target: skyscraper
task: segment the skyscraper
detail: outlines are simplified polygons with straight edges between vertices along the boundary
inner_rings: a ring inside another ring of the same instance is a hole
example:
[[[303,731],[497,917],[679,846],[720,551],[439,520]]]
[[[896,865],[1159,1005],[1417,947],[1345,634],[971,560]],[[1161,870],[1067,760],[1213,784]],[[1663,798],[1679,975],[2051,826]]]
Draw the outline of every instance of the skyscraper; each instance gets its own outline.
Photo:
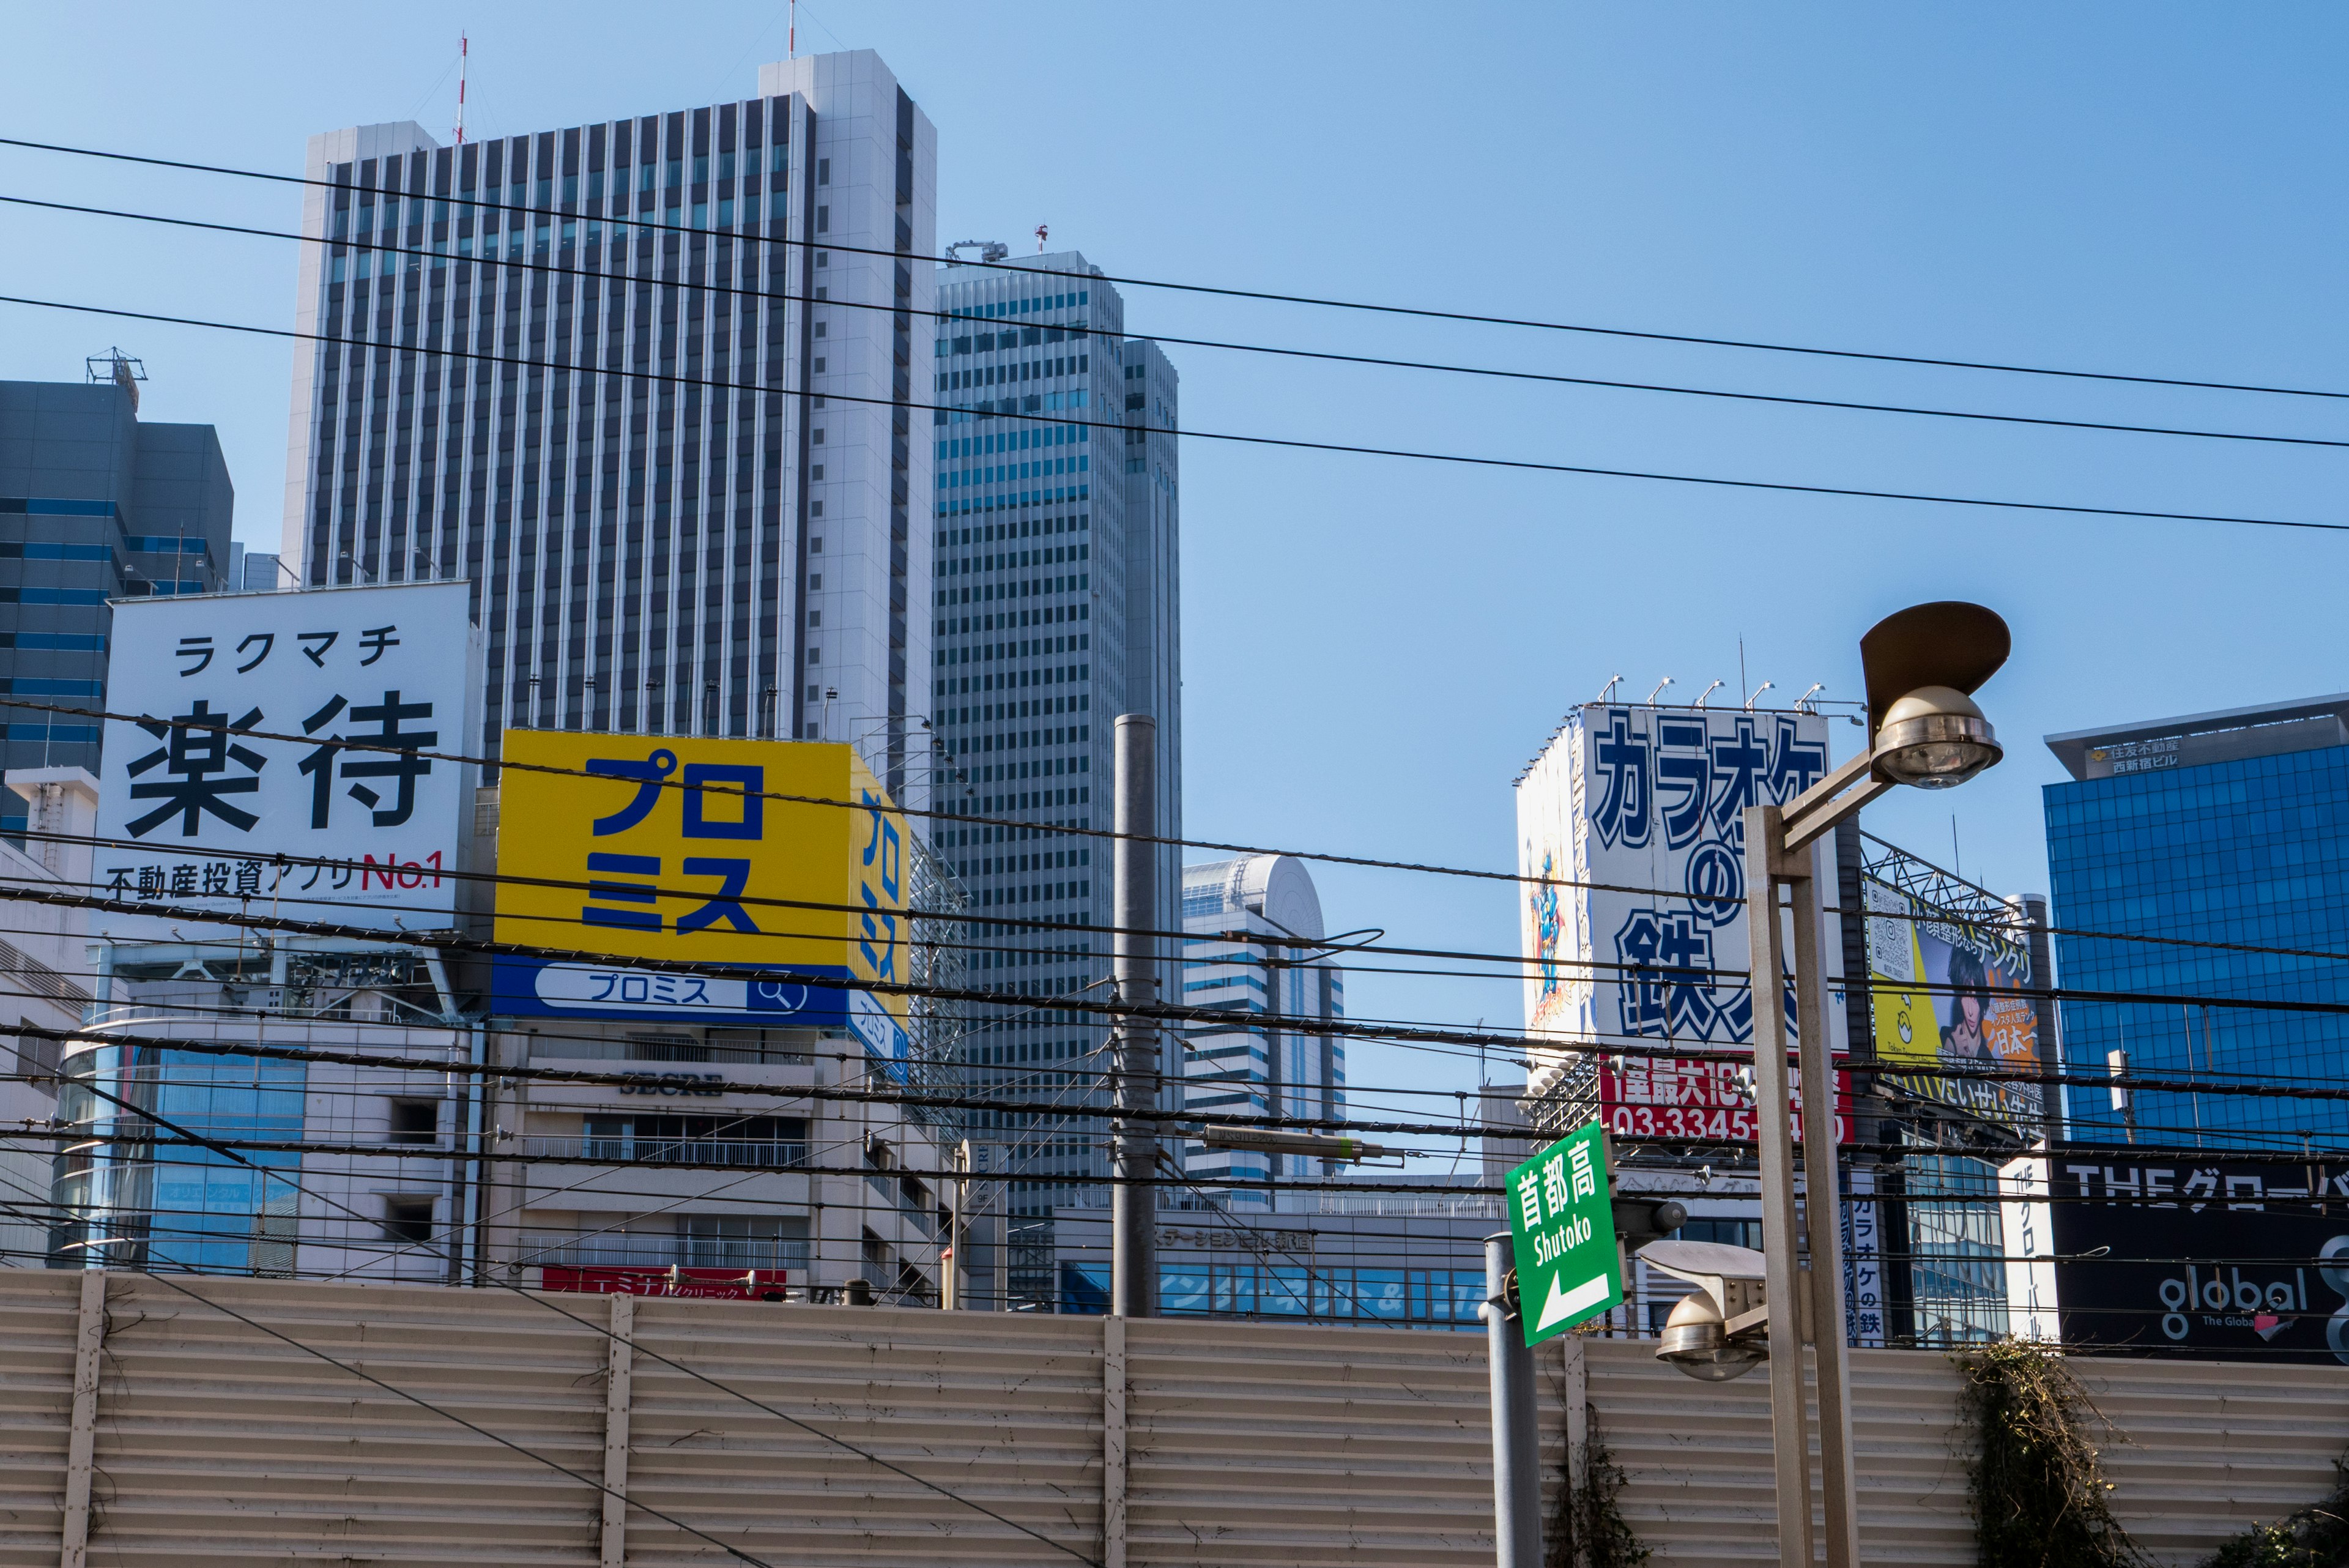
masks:
[[[233,493],[215,431],[208,425],[141,422],[134,361],[111,356],[92,358],[89,383],[0,382],[0,691],[37,701],[93,708],[104,705],[113,597],[212,592],[221,587],[230,556]],[[8,768],[98,767],[100,725],[94,720],[27,709],[0,710],[1,764]],[[25,809],[14,796],[0,796],[0,829],[22,826]]]
[[[1080,253],[1028,256],[1010,265],[941,268],[934,351],[936,521],[934,708],[945,798],[1019,826],[941,827],[940,853],[956,866],[980,916],[999,912],[982,933],[973,979],[992,991],[1066,995],[1100,985],[1110,973],[1106,934],[1084,929],[1109,921],[1111,858],[1105,843],[1051,831],[1112,826],[1112,721],[1125,711],[1156,718],[1158,831],[1181,834],[1178,579],[1177,377],[1156,345],[1123,337],[1123,300]],[[979,1023],[964,1048],[982,1085],[1016,1079],[1074,1108],[1096,1103],[1105,1028],[1072,1009],[1013,1010]],[[1106,1174],[1106,1156],[1086,1125],[1037,1115],[1009,1142],[1031,1152],[1009,1197],[1013,1213],[1042,1216]],[[1159,930],[1177,929],[1179,857],[1171,845],[1158,855]]]
[[[483,749],[509,724],[852,741],[904,803],[920,805],[929,774],[909,746],[924,701],[912,684],[929,665],[929,558],[914,532],[931,506],[931,447],[917,438],[913,348],[932,300],[935,131],[874,53],[858,50],[762,66],[757,98],[444,148],[412,121],[347,129],[312,138],[298,299],[297,325],[328,338],[297,355],[282,555],[304,585],[466,576],[489,650]]]
[[[2112,1093],[2074,1083],[2065,1091],[2071,1136],[2083,1141],[2302,1151],[2311,1137],[2336,1141],[2349,1122],[2340,1103],[2194,1092],[2195,1077],[2335,1083],[2349,1070],[2349,1032],[2335,1013],[2198,1005],[2200,998],[2292,1003],[2349,1002],[2349,965],[2310,955],[2349,946],[2349,693],[2052,735],[2046,742],[2073,779],[2044,787],[2057,976],[2065,991],[2178,996],[2178,1002],[2107,1002],[2066,999],[2061,1004],[2063,1055],[2068,1074],[2101,1075],[2122,1067],[2180,1082],[2184,1088]],[[2098,938],[2088,931],[2298,950],[2302,956]]]
[[[1326,934],[1318,893],[1304,864],[1288,857],[1262,855],[1187,867],[1184,874],[1181,913],[1185,935],[1179,1000],[1184,1006],[1228,1012],[1232,1022],[1183,1025],[1181,1109],[1227,1115],[1333,1119],[1344,1117],[1344,1042],[1333,1034],[1284,1027],[1284,1021],[1331,1022],[1344,1017],[1342,973],[1317,944]],[[1194,1140],[1183,1156],[1186,1171],[1211,1187],[1220,1179],[1318,1179],[1326,1169],[1319,1157],[1210,1148]],[[1225,1199],[1232,1208],[1276,1208],[1275,1191],[1262,1187],[1227,1189]]]

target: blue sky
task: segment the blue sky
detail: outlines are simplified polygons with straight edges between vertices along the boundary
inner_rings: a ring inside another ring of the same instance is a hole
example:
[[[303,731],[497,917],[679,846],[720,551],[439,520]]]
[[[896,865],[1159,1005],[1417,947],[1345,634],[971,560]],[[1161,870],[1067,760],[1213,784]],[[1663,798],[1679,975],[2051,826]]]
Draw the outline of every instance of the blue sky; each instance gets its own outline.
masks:
[[[1226,5],[824,4],[800,11],[802,49],[878,48],[939,127],[940,236],[1023,239],[1039,223],[1112,273],[1687,333],[2213,379],[2344,389],[2341,73],[2349,18],[2324,7]],[[1889,797],[1868,826],[1947,864],[1954,833],[1966,873],[2002,890],[2045,887],[2039,786],[2059,776],[2044,732],[2348,688],[2336,608],[2348,539],[2320,534],[1800,497],[1190,441],[1184,460],[1186,828],[1195,836],[1504,868],[1513,854],[1512,777],[1568,708],[1620,672],[1636,694],[1669,673],[1682,693],[1746,678],[1857,697],[1856,637],[1884,612],[1921,598],[1976,597],[2013,622],[2014,661],[1982,695],[2011,751],[2006,764],[1954,795]],[[472,35],[471,133],[482,137],[741,96],[785,43],[782,6],[240,6],[236,8],[21,9],[0,67],[7,134],[293,171],[310,131],[410,116],[440,131],[453,111],[456,36]],[[2007,427],[1306,364],[1179,348],[1185,426],[1623,468],[2345,522],[2341,454],[2325,449]],[[1831,362],[1128,290],[1131,329],[1741,389],[2286,434],[2349,437],[2345,403]],[[284,473],[289,355],[282,343],[0,306],[0,378],[61,379],[113,342],[147,360],[150,417],[219,424],[240,494],[240,537],[273,545]],[[292,316],[292,247],[0,209],[0,291],[283,326]],[[1501,884],[1319,869],[1329,919],[1423,947],[1512,950],[1515,895]],[[0,149],[0,192],[288,226],[291,190]],[[1350,987],[1357,1014],[1517,1023],[1516,988],[1363,973]],[[1357,1081],[1454,1088],[1474,1066],[1366,1046]]]

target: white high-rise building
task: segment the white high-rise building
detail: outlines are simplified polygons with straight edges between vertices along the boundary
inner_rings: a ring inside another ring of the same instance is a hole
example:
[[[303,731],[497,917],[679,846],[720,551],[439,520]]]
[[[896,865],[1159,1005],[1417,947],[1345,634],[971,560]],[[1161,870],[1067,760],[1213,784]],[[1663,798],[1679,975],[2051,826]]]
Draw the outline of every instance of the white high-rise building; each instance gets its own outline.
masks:
[[[1186,1112],[1335,1120],[1345,1116],[1344,1041],[1333,1033],[1297,1028],[1297,1022],[1331,1023],[1344,1016],[1342,973],[1319,943],[1326,934],[1319,895],[1304,863],[1285,856],[1262,855],[1186,867],[1183,880],[1184,954],[1178,999],[1184,1006],[1228,1012],[1231,1022],[1183,1025],[1181,1108]],[[1225,1179],[1319,1179],[1331,1168],[1321,1157],[1211,1148],[1195,1139],[1185,1147],[1185,1168],[1209,1188]],[[1278,1190],[1256,1186],[1224,1189],[1217,1196],[1234,1209],[1276,1209]]]
[[[983,919],[971,978],[1003,993],[1063,995],[1102,985],[1108,977],[1111,857],[1105,841],[1052,830],[1111,827],[1114,718],[1143,712],[1156,719],[1158,832],[1171,838],[1182,833],[1176,374],[1155,344],[1124,337],[1122,298],[1081,253],[1064,252],[939,270],[931,389],[937,402],[930,456],[936,464],[933,711],[941,762],[939,800],[1017,826],[940,826],[939,854],[955,866]],[[963,1049],[979,1091],[1016,1085],[1075,1108],[1099,1105],[1106,1029],[1096,1016],[1068,1009],[1017,1007],[979,1023]],[[1089,1196],[1083,1187],[1107,1176],[1106,1156],[1092,1123],[1027,1112],[999,1136],[1025,1155],[1009,1199],[1012,1214],[1038,1217]],[[1159,930],[1178,930],[1179,856],[1171,845],[1158,855]]]
[[[304,246],[296,326],[331,337],[297,353],[282,556],[301,585],[463,576],[471,582],[490,658],[482,747],[510,725],[852,741],[904,804],[923,805],[930,777],[920,736],[930,644],[931,557],[916,532],[933,509],[926,389],[914,384],[934,289],[935,131],[876,54],[856,50],[762,66],[755,99],[444,147],[412,121],[351,128],[310,139]]]

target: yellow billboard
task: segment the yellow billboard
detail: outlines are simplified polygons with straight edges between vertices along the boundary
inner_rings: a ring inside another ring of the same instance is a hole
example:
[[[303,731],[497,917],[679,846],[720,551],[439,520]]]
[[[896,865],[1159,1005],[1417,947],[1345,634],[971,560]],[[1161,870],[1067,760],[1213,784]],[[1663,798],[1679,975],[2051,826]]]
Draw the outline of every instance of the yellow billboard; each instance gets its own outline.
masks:
[[[906,1056],[906,997],[863,989],[907,980],[905,822],[883,787],[847,744],[510,730],[503,733],[495,931],[499,942],[711,967],[693,974],[631,969],[626,963],[500,958],[495,989],[497,1012],[728,1023],[845,1024],[886,1059]]]
[[[2028,1129],[2043,1116],[2040,1085],[2025,1080],[1940,1075],[1930,1069],[1947,1064],[2033,1072],[2040,1066],[2035,1007],[2026,992],[2033,984],[2029,950],[2010,930],[1960,917],[1870,876],[1864,880],[1876,1055],[1892,1071],[1894,1083],[1909,1094]]]

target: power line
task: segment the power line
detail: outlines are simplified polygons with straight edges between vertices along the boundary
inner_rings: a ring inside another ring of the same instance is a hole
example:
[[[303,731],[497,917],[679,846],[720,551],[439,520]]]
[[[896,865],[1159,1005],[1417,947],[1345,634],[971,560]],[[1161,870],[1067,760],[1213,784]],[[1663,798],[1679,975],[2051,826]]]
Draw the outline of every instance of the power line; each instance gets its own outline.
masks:
[[[1058,328],[1078,342],[1140,337],[1154,343],[1363,367],[1396,369],[1531,383],[1644,392],[1804,408],[2108,432],[2349,449],[2349,440],[2117,422],[1819,398],[1524,370],[1214,339],[1106,330],[1065,323]],[[790,294],[693,278],[655,277],[545,261],[466,255],[367,238],[300,233],[3,194],[0,203],[350,250],[355,253],[412,257],[463,267],[512,268],[544,275],[698,291],[724,297],[793,305],[807,303]],[[915,310],[895,303],[827,298],[825,306],[919,317],[948,325],[993,324],[996,318],[949,310]],[[636,221],[584,213],[576,215],[625,229]],[[667,225],[643,224],[640,229],[675,232]],[[625,241],[615,238],[612,256]]]
[[[2218,524],[2329,532],[2349,532],[2349,523],[2224,514],[2205,514],[1830,485],[1608,467],[1212,431],[1164,429],[1043,413],[981,416],[1011,419],[1030,424],[1175,435],[1234,444],[1344,455],[1390,457],[1468,467],[1629,480],[1806,495],[1820,495],[2069,515]],[[604,376],[765,397],[784,395],[781,388],[623,368],[546,362],[443,347],[399,343],[0,294],[0,303],[236,333],[437,357],[585,377]],[[827,391],[823,395],[837,401],[936,412],[965,412],[955,405]]]
[[[16,885],[0,885],[0,898],[180,919],[191,922],[428,945],[443,950],[612,964],[615,957],[605,952],[485,940],[449,933],[405,932],[391,938],[377,928],[222,911],[194,910],[148,902],[50,891]],[[1506,1044],[1516,1048],[1559,1051],[1589,1049],[1580,1042],[1533,1035],[1464,1031],[1282,1014],[1284,1033],[1469,1045]],[[2056,987],[2013,987],[2001,993],[2015,998],[2178,1005],[2337,1015],[2349,1013],[2349,1003],[2275,999],[2200,997],[2170,993],[2092,991]],[[1270,1015],[1237,1013],[1218,1008],[1091,1000],[1075,993],[1019,996],[1024,1003],[1112,1018],[1133,1016],[1230,1028],[1234,1019],[1268,1019]],[[761,969],[763,973],[786,982],[833,987],[846,982],[878,994],[935,997],[979,1004],[1002,1005],[1005,993],[962,988],[873,981],[843,981],[839,977]],[[711,964],[664,959],[627,958],[629,967],[666,972],[706,973]],[[1953,994],[1955,987],[1920,982],[1907,989]],[[1723,1054],[1718,1048],[1692,1047],[1675,1054],[1691,1055]]]
[[[454,1076],[511,1078],[608,1086],[640,1085],[646,1074],[383,1055],[333,1047],[196,1040],[137,1033],[103,1025],[63,1031],[21,1022],[0,1031],[40,1039],[182,1051],[192,1054],[311,1062]],[[2349,1102],[2349,1087],[2209,1076],[2157,1076],[2139,1069],[2117,1076],[2032,1064],[2013,1067],[1939,1063],[1907,1069],[1883,1061],[1844,1059],[1838,1073],[2041,1085],[2122,1088],[2144,1092],[2326,1103]],[[1131,1117],[1180,1127],[1314,1129],[1402,1134],[1447,1139],[1470,1135],[1515,1140],[1528,1136],[1521,1125],[1432,1122],[1135,1109]],[[796,1100],[872,1104],[1101,1119],[1112,1116],[1110,1109],[965,1094],[811,1085],[737,1085],[784,1104]],[[1605,1053],[1632,1058],[1685,1060],[1683,1049],[1668,1044]],[[1641,1142],[1712,1142],[1717,1140],[1626,1132]],[[1728,1061],[1751,1060],[1752,1052],[1710,1048],[1704,1057]]]
[[[1143,834],[892,805],[895,815],[1056,836],[1129,841],[1247,856],[1279,857],[1323,863],[1713,904],[1743,904],[1744,898],[1537,875]],[[2349,953],[2065,927],[2009,924],[2002,929],[2019,936],[2035,929],[2057,936],[2349,962]],[[238,732],[254,738],[367,752],[381,752],[494,769],[507,769],[609,782],[583,769],[396,746],[362,740],[327,740],[256,730]],[[1116,932],[1185,940],[1222,940],[1277,946],[1294,945],[1269,932],[1209,933],[1069,923],[968,911],[909,911],[909,913],[1036,929]],[[203,732],[227,730],[224,723],[167,719],[0,696],[0,706],[130,723],[160,724]],[[1351,950],[1530,966],[1546,962],[1569,967],[1599,967],[1596,961],[1537,959],[1519,954],[1486,954],[1368,944]],[[1987,926],[1936,906],[1923,910],[1851,910],[1824,905],[1820,913],[1865,919]],[[873,809],[865,803],[774,791],[729,790],[749,798],[859,811]],[[138,847],[140,842],[97,836],[21,831],[12,836],[33,841]],[[571,887],[576,884],[451,868],[440,874],[454,878]],[[272,855],[256,858],[326,867],[347,865],[346,858]],[[848,907],[752,897],[745,901],[826,910]],[[685,790],[683,782],[663,779],[658,788]],[[978,846],[932,846],[943,860],[952,848]],[[1030,951],[981,945],[972,950]],[[1682,971],[1625,964],[1655,972]]]
[[[713,1378],[675,1359],[644,1346],[636,1345],[631,1341],[623,1341],[606,1326],[595,1324],[564,1309],[540,1293],[528,1291],[518,1285],[508,1284],[492,1279],[491,1282],[497,1287],[509,1290],[524,1300],[531,1301],[616,1343],[627,1343],[635,1354],[649,1356],[696,1380],[787,1422],[820,1438],[831,1442],[873,1464],[887,1469],[946,1498],[1019,1532],[1039,1542],[1094,1568],[1102,1568],[1093,1560],[1076,1551],[1007,1517],[1000,1513],[939,1483],[930,1480],[865,1449],[837,1436],[754,1397],[727,1383]],[[199,1134],[191,1134],[151,1110],[119,1097],[84,1080],[78,1081],[80,1088],[97,1095],[156,1124],[168,1128],[202,1147],[206,1147],[227,1155],[240,1164],[250,1165],[225,1142],[206,1137]],[[287,1176],[281,1170],[279,1177],[305,1194],[338,1208],[367,1223],[371,1223],[372,1220],[336,1199],[313,1191],[303,1184],[299,1178]],[[359,1376],[405,1397],[414,1398],[417,1403],[441,1414],[448,1414],[411,1395],[408,1395],[369,1374],[351,1369]],[[667,1515],[647,1508],[647,1511],[699,1537],[723,1546],[723,1542]],[[288,1336],[277,1333],[226,1309],[222,1310],[271,1334],[299,1348],[309,1349]],[[744,1561],[759,1564],[759,1568],[772,1568],[732,1548],[726,1547],[731,1554]],[[193,1292],[173,1284],[173,1288],[208,1304],[215,1304]],[[486,1436],[495,1437],[485,1429],[475,1427],[471,1428]],[[520,1452],[529,1453],[516,1445],[506,1443]],[[167,1276],[156,1276],[171,1284]]]
[[[1101,273],[1101,280],[1120,286],[1470,324],[1814,357],[2064,379],[2333,400],[2349,399],[2349,391],[2154,376],[1847,349],[1630,328],[1352,300]],[[328,190],[365,190],[354,183],[13,138],[0,138],[3,146]],[[396,195],[493,212],[554,219],[585,217],[590,213],[485,201],[461,195],[398,191]],[[774,234],[744,234],[738,236],[744,244],[829,250],[905,262],[911,253]],[[1065,271],[1009,261],[972,264],[957,257],[927,256],[933,262],[1015,275],[1067,278]],[[641,230],[683,236],[708,236],[711,232],[679,224],[645,222],[632,213],[625,220]]]
[[[730,1557],[760,1568],[773,1568],[765,1560],[752,1555],[636,1498],[630,1498],[595,1479],[502,1436],[454,1412],[222,1303],[178,1282],[169,1272],[148,1275],[182,1295],[316,1358],[544,1466],[587,1485],[598,1492],[621,1501],[725,1552]]]

